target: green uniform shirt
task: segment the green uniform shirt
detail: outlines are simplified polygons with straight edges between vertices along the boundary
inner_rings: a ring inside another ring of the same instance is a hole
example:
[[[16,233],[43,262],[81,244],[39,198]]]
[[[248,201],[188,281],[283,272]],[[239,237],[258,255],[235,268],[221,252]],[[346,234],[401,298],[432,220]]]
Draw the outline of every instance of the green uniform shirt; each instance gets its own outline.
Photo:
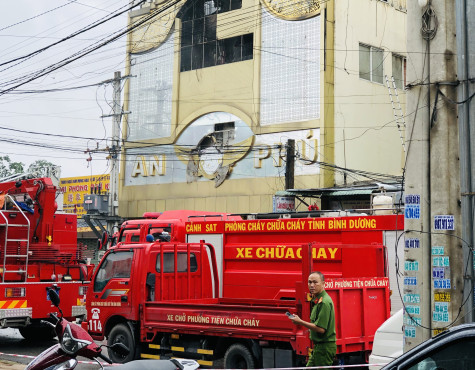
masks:
[[[336,342],[335,319],[335,315],[333,302],[330,296],[324,291],[319,294],[313,300],[314,305],[311,312],[310,321],[317,326],[325,329],[325,333],[321,334],[310,329],[310,338],[314,343],[331,342]]]

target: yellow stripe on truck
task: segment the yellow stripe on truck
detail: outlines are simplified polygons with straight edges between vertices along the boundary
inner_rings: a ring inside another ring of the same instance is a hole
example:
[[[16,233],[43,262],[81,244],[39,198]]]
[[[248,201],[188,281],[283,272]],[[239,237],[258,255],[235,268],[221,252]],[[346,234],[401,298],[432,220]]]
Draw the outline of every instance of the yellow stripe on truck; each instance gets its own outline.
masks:
[[[213,355],[214,353],[214,351],[213,350],[201,349],[197,349],[197,353],[200,354]]]
[[[17,308],[17,304],[20,302],[17,300],[13,300],[15,301],[11,301],[10,306],[9,304],[8,309],[10,309]]]
[[[141,358],[156,359],[160,359],[160,356],[158,355],[154,355],[142,353],[141,356]]]
[[[23,308],[27,308],[27,300],[13,300],[11,301],[0,301],[0,309],[8,309]]]

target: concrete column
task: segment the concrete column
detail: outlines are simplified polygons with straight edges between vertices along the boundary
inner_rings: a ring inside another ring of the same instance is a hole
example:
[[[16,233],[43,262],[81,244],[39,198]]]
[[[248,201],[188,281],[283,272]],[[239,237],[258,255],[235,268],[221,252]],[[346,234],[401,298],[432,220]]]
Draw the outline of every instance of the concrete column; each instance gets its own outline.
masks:
[[[460,238],[461,233],[459,152],[457,114],[456,104],[450,103],[449,99],[456,100],[456,89],[452,82],[456,81],[457,59],[455,27],[455,5],[453,0],[434,0],[422,9],[416,1],[408,1],[408,45],[407,80],[411,87],[407,95],[408,129],[406,133],[407,160],[405,189],[406,195],[406,244],[404,252],[404,299],[406,310],[404,318],[405,350],[409,349],[437,333],[457,319],[462,299],[463,281],[463,259]]]

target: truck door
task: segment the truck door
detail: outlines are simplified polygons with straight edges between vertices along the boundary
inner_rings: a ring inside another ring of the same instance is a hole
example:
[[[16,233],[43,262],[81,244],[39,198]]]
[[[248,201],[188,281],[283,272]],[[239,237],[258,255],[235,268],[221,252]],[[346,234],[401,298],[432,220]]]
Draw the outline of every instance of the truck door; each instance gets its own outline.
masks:
[[[88,294],[88,299],[91,299],[91,312],[88,313],[89,323],[89,329],[94,332],[101,332],[107,318],[114,314],[129,316],[131,311],[131,304],[130,283],[132,276],[132,267],[134,252],[130,250],[109,253],[103,260],[94,278],[93,285],[93,291],[91,295]]]
[[[166,245],[162,244],[159,248],[155,249],[151,254],[149,261],[148,274],[147,279],[148,299],[153,301],[182,299],[209,298],[213,297],[213,289],[212,276],[209,263],[208,255],[204,247],[195,246],[191,248],[177,248],[176,245]]]

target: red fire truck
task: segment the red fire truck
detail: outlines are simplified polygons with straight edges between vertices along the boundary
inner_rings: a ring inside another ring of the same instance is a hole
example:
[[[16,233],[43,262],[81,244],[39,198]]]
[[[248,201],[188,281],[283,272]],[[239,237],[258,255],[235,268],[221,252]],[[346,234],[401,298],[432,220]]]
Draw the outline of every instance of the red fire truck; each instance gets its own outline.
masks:
[[[182,242],[186,241],[187,235],[185,228],[187,222],[191,220],[197,221],[221,220],[225,218],[228,220],[242,220],[241,216],[235,216],[224,213],[210,212],[205,214],[203,211],[185,210],[169,210],[161,213],[153,212],[144,212],[143,218],[125,221],[121,226],[120,235],[116,235],[115,242],[134,242],[145,241],[145,234],[140,239],[140,229],[142,225],[148,225],[148,230],[157,240],[164,241],[173,241]],[[107,245],[110,247],[116,244],[111,243]],[[115,239],[107,237],[106,240]]]
[[[211,218],[192,217],[184,224],[185,240],[145,242],[147,235],[160,232],[160,227],[169,227],[168,232],[173,232],[173,223],[166,223],[165,219],[140,223],[135,231],[137,242],[121,242],[105,254],[94,276],[87,294],[88,328],[94,339],[103,340],[106,336],[110,344],[120,340],[132,350],[126,357],[114,356],[113,361],[124,362],[138,357],[155,358],[170,356],[195,357],[202,365],[215,366],[214,360],[224,357],[225,368],[288,367],[302,364],[311,348],[307,330],[291,323],[284,312],[298,313],[302,317],[309,317],[311,307],[307,300],[306,278],[311,270],[320,270],[326,275],[326,288],[335,303],[337,328],[337,344],[339,356],[346,359],[351,355],[367,356],[371,350],[375,330],[390,316],[389,283],[387,267],[386,248],[383,244],[382,230],[396,230],[403,227],[403,216],[375,216],[241,220],[215,216]],[[122,227],[120,234],[132,233],[133,228]]]
[[[48,318],[53,306],[47,299],[46,287],[50,287],[54,284],[60,295],[65,316],[69,318],[84,317],[86,312],[84,300],[93,267],[82,262],[84,251],[77,245],[77,220],[74,214],[56,213],[57,207],[55,200],[57,187],[52,184],[51,178],[36,178],[30,179],[19,177],[15,180],[0,182],[0,328],[17,327],[25,339],[47,339],[56,336],[50,327],[42,325],[40,321]]]

